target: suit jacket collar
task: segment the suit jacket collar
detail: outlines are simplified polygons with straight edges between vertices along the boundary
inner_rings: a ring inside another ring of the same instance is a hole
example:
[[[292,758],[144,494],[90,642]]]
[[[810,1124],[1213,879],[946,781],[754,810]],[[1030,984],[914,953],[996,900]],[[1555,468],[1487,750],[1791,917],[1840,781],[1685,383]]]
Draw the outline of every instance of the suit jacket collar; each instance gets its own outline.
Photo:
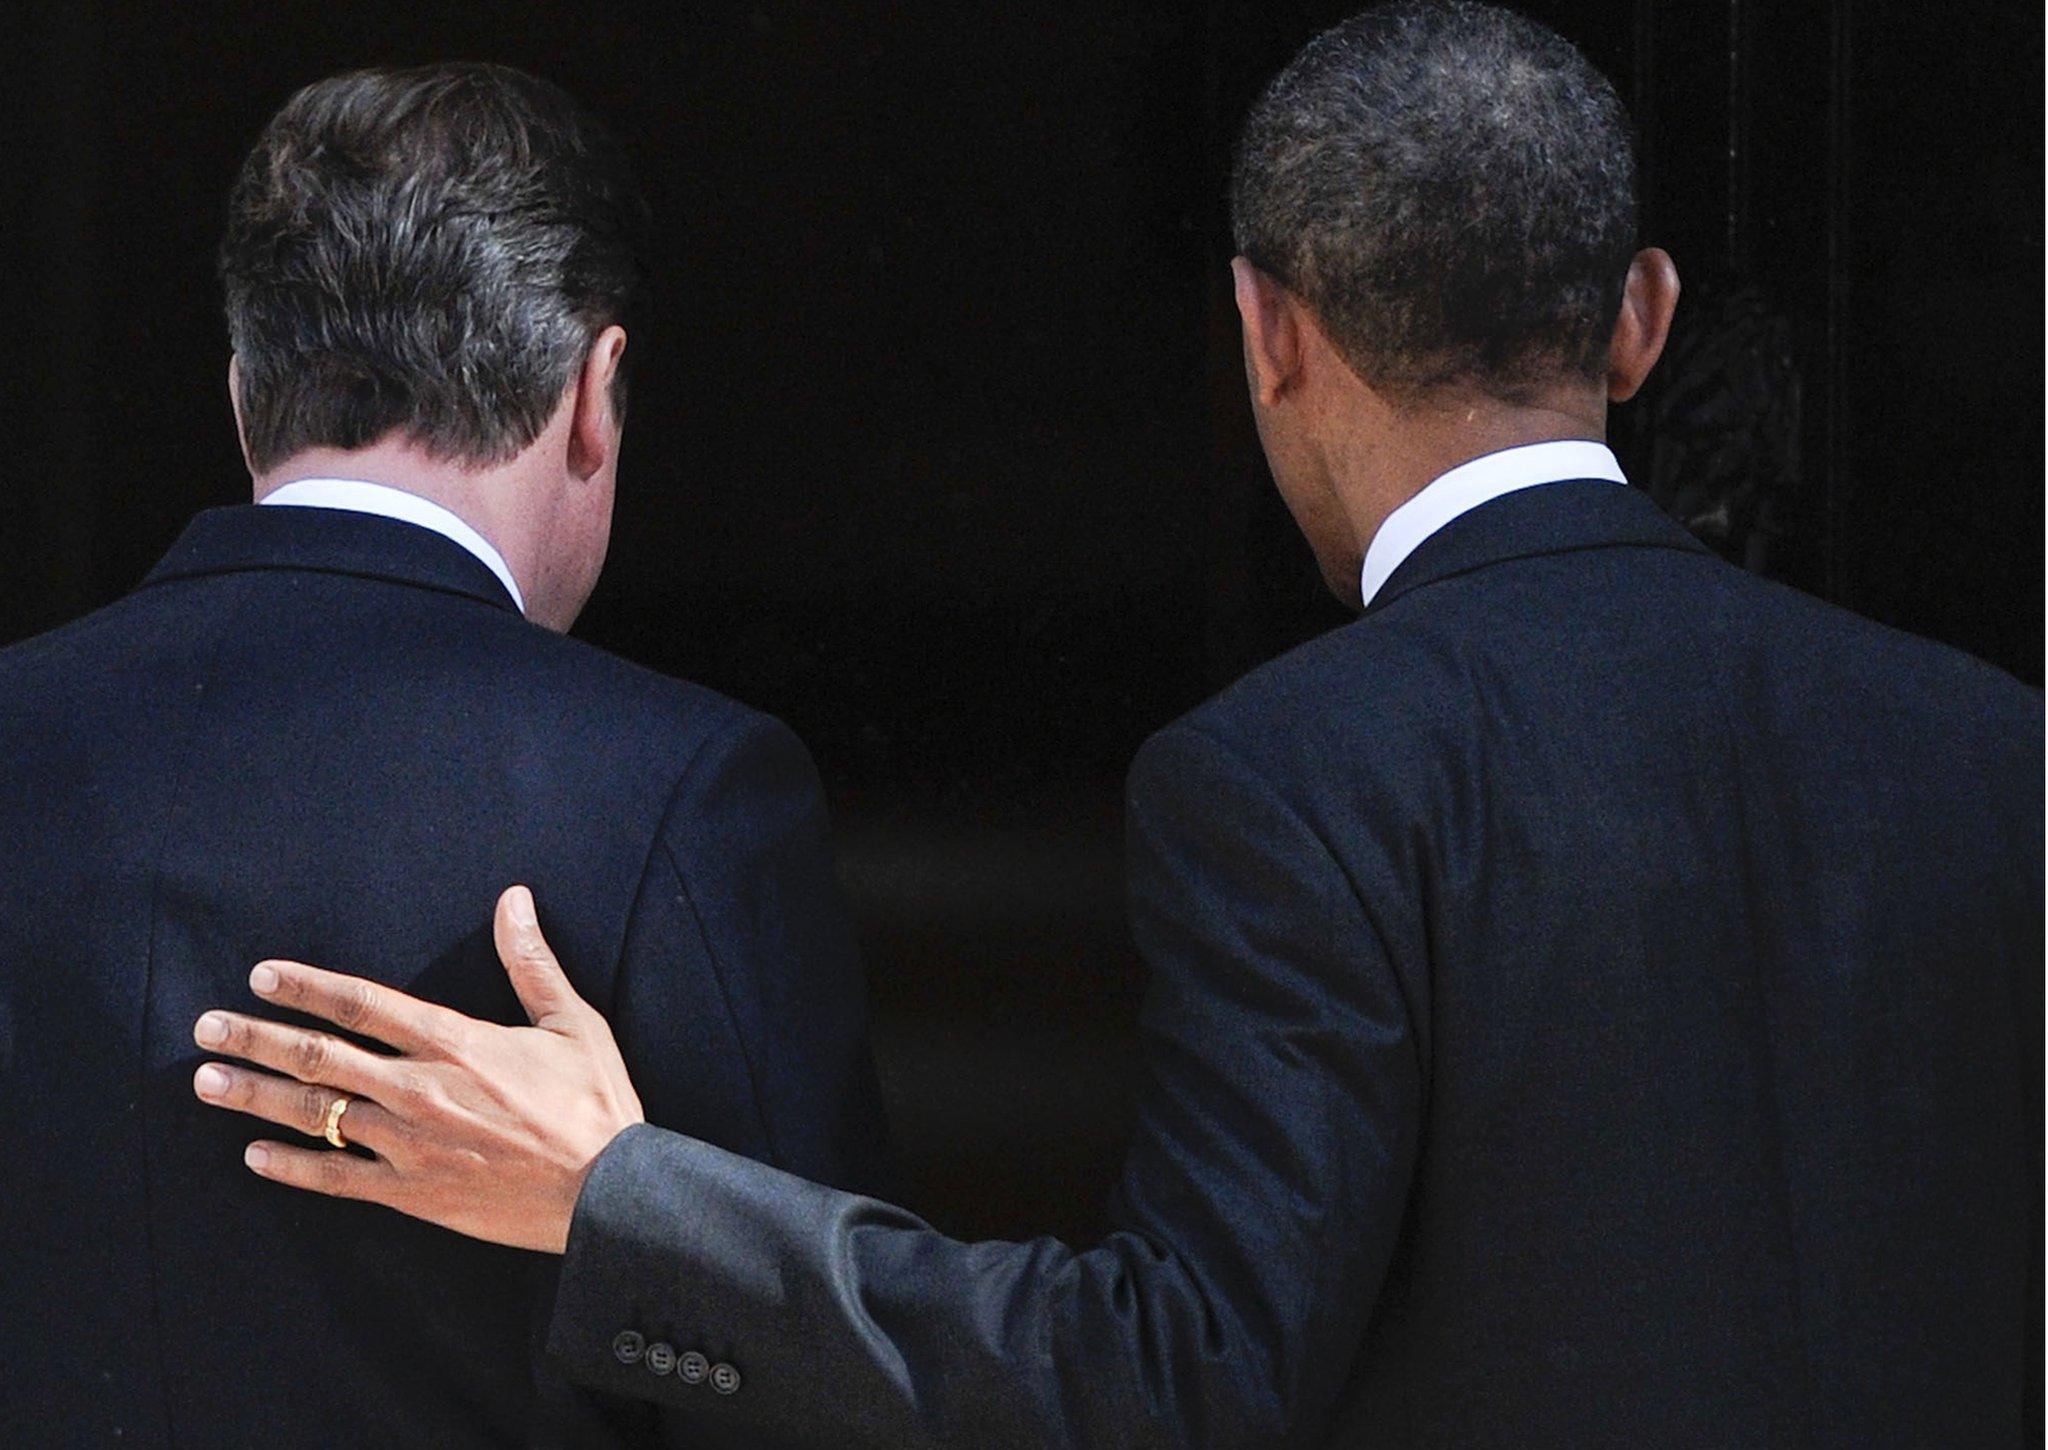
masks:
[[[1574,480],[1526,488],[1490,501],[1459,516],[1419,545],[1387,580],[1364,611],[1368,615],[1423,586],[1515,559],[1580,550],[1619,547],[1660,548],[1707,554],[1711,552],[1637,488],[1604,480]]]
[[[485,564],[454,541],[418,525],[374,515],[329,509],[245,506],[209,509],[196,516],[140,586],[145,588],[175,579],[253,570],[302,570],[373,578],[465,596],[516,613],[518,609],[500,581]]]

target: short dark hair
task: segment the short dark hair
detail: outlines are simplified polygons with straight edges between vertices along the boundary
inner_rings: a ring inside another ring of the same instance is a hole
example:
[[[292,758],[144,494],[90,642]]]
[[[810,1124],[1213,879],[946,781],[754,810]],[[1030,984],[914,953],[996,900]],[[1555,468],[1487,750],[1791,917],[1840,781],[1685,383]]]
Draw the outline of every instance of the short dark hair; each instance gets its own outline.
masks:
[[[472,463],[501,462],[528,446],[547,422],[598,331],[626,319],[644,284],[644,206],[615,143],[558,87],[505,66],[465,63],[357,71],[317,82],[298,91],[269,122],[234,183],[219,261],[229,335],[239,360],[239,397],[250,458],[260,470],[312,446],[360,448],[398,429],[439,457]]]
[[[1457,0],[1406,0],[1369,9],[1317,36],[1271,84],[1248,117],[1239,144],[1231,190],[1235,241],[1242,255],[1301,297],[1350,366],[1369,384],[1412,402],[1448,388],[1470,388],[1517,403],[1562,376],[1595,377],[1602,371],[1637,233],[1633,135],[1614,88],[1570,43],[1537,23],[1505,9]]]

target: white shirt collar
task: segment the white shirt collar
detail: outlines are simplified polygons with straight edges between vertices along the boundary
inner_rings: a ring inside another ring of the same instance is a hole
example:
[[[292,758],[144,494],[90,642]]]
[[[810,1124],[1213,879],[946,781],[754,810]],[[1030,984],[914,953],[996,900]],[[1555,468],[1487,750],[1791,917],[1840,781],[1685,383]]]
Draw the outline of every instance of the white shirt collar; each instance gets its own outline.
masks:
[[[487,539],[453,512],[420,496],[390,486],[359,480],[331,478],[307,478],[286,483],[259,500],[262,504],[335,509],[376,515],[417,525],[444,536],[464,548],[490,569],[503,585],[523,615],[525,611],[523,595],[502,555]]]
[[[1364,556],[1361,577],[1362,604],[1369,604],[1402,562],[1427,539],[1461,515],[1500,496],[1532,486],[1571,480],[1597,479],[1626,484],[1627,480],[1609,447],[1589,440],[1557,440],[1514,447],[1479,456],[1442,474],[1392,512],[1377,531]]]

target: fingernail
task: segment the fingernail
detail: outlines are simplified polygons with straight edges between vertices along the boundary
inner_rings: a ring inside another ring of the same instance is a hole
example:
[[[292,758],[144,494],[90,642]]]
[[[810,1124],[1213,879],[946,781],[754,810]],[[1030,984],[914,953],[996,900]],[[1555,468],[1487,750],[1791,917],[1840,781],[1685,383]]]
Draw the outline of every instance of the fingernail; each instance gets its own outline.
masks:
[[[225,1092],[230,1080],[229,1075],[225,1069],[213,1064],[207,1064],[200,1067],[195,1075],[195,1089],[201,1097],[210,1098],[218,1097]]]
[[[536,921],[533,898],[530,891],[522,886],[513,888],[510,906],[511,914],[515,922],[522,926],[536,926]]]
[[[228,1023],[224,1016],[216,1012],[208,1012],[200,1017],[195,1024],[194,1033],[195,1040],[202,1046],[216,1046],[225,1042],[228,1035]]]
[[[250,1169],[260,1172],[267,1167],[270,1157],[269,1149],[261,1143],[251,1143],[245,1151],[245,1163]]]
[[[279,978],[276,969],[267,963],[257,964],[250,974],[250,983],[252,990],[261,995],[266,995],[277,989]]]

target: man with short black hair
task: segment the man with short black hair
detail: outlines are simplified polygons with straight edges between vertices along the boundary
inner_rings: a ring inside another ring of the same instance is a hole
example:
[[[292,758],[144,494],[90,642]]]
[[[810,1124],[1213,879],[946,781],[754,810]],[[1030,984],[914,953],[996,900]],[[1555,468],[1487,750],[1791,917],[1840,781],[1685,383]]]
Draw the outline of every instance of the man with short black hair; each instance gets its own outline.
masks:
[[[244,1135],[193,1101],[192,1018],[279,941],[305,942],[488,1020],[523,1021],[478,923],[506,877],[532,879],[579,961],[579,991],[605,1005],[632,1071],[583,1111],[631,1112],[846,1187],[873,1186],[880,1129],[854,943],[835,894],[818,783],[802,746],[776,721],[565,639],[606,556],[622,424],[625,329],[642,286],[641,209],[614,144],[554,86],[496,65],[441,65],[336,76],[298,92],[266,126],[235,183],[220,263],[232,346],[231,394],[258,503],[200,514],[138,591],[73,625],[0,654],[0,1135],[9,1164],[0,1213],[0,1444],[230,1447],[596,1445],[656,1438],[658,1406],[572,1389],[537,1351],[553,1294],[553,1264],[350,1205],[307,1201],[238,1171]],[[385,1152],[394,1123],[375,1103],[322,1103],[308,1130],[334,1144]]]
[[[252,1149],[264,1176],[565,1255],[550,1347],[573,1376],[761,1443],[892,1446],[1912,1446],[2012,1444],[2039,1430],[2042,718],[2040,696],[1985,665],[1756,579],[1714,557],[1625,482],[1603,440],[1608,405],[1633,395],[1659,354],[1678,294],[1671,258],[1637,246],[1628,125],[1612,89],[1565,41],[1513,13],[1472,3],[1404,3],[1374,8],[1316,39],[1273,84],[1248,120],[1235,183],[1236,291],[1257,426],[1277,483],[1331,582],[1365,617],[1259,669],[1146,744],[1129,778],[1131,916],[1153,976],[1142,1022],[1148,1071],[1112,1234],[1095,1246],[955,1242],[884,1202],[830,1190],[622,1115],[563,1134],[546,1125],[619,1072],[601,1021],[575,997],[537,929],[505,922],[507,971],[555,1030],[483,1032],[454,1057],[432,1044],[460,1018],[290,962],[261,967],[260,994],[406,1047],[399,1061],[355,1055],[318,1081],[377,1102],[413,1073],[442,1101],[490,1105],[486,1133],[431,1100],[400,1099],[407,1149],[378,1165],[272,1142]],[[225,1065],[220,1102],[291,1124],[293,1085]],[[209,1013],[224,1052],[291,1069],[260,1018]],[[653,1363],[651,1344],[710,1353],[732,1371],[721,1384]]]

